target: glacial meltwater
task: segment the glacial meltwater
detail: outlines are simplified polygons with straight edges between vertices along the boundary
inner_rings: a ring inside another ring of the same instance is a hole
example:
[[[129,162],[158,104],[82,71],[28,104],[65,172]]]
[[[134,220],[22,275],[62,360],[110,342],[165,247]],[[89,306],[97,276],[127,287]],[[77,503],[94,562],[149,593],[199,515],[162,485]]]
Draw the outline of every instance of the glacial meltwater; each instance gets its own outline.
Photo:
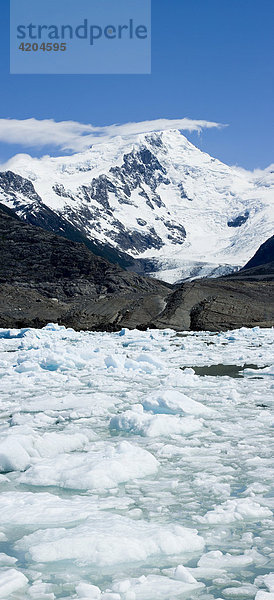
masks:
[[[60,598],[83,600],[249,600],[274,600],[272,507],[273,503],[273,432],[271,419],[274,391],[273,329],[242,329],[218,334],[151,330],[145,332],[123,330],[119,333],[83,333],[50,324],[42,330],[0,330],[0,598],[7,600],[54,600]]]

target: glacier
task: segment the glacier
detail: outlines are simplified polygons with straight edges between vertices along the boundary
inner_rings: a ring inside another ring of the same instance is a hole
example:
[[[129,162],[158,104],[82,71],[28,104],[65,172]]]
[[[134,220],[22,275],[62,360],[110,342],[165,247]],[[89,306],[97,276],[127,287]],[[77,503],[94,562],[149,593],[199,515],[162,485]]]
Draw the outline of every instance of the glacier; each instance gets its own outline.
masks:
[[[0,174],[0,201],[30,223],[38,225],[62,235],[70,235],[77,240],[105,246],[109,252],[122,252],[128,267],[161,279],[170,283],[207,276],[216,277],[239,269],[250,259],[261,244],[273,234],[274,165],[263,171],[248,172],[241,168],[228,166],[198,149],[177,130],[156,133],[114,138],[105,143],[97,144],[84,152],[64,157],[45,157],[38,159],[22,154],[11,159]]]
[[[0,329],[0,598],[7,600],[54,600],[59,598],[81,600],[235,600],[239,599],[272,600],[274,593],[273,552],[271,542],[273,535],[273,439],[272,416],[274,381],[273,351],[274,329],[246,328],[221,333],[199,332],[176,332],[170,329],[141,331],[124,329],[117,333],[79,332],[49,323],[44,329]]]

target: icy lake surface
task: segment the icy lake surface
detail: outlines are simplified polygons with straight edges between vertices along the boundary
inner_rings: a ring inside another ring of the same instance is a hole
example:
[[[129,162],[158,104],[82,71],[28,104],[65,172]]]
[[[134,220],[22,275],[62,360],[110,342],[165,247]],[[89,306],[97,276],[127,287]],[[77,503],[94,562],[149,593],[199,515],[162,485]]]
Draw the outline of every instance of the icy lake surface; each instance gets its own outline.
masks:
[[[1,380],[0,435],[0,598],[24,600],[52,600],[59,598],[106,600],[245,599],[274,600],[272,509],[274,473],[272,459],[271,411],[274,393],[273,345],[274,329],[245,329],[224,333],[176,333],[172,330],[139,332],[123,330],[119,333],[79,333],[52,324],[41,330],[0,330],[0,376]]]

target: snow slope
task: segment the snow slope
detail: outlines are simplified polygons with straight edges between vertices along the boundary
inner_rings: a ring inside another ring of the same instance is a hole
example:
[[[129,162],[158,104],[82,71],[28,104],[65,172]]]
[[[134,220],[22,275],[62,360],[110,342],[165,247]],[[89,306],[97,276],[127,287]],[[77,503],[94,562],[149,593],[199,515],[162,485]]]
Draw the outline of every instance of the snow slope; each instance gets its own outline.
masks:
[[[27,155],[17,155],[6,165],[11,174],[0,173],[0,201],[28,220],[29,212],[38,215],[43,204],[73,225],[88,238],[111,246],[141,260],[145,270],[171,283],[189,277],[218,274],[236,269],[245,264],[253,255],[262,242],[273,234],[274,214],[273,208],[274,194],[274,177],[272,168],[252,173],[235,167],[230,167],[202,152],[189,142],[179,131],[174,130],[125,138],[119,137],[93,147],[82,153],[67,157],[34,159]]]

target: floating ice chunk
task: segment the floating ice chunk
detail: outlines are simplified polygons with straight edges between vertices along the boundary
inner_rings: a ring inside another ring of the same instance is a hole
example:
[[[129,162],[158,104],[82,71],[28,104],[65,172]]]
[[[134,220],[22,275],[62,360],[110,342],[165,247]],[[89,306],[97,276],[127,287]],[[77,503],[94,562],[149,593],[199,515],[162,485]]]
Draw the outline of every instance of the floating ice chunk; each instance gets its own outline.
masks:
[[[49,432],[51,433],[46,433],[34,441],[34,449],[38,452],[41,457],[49,457],[58,455],[63,452],[72,452],[84,449],[88,442],[88,438],[85,434],[79,433],[65,433]]]
[[[21,492],[13,491],[0,494],[0,523],[7,526],[11,526],[50,525],[54,526],[62,524],[66,525],[86,519],[90,515],[89,503],[87,499],[78,497],[68,499],[59,497],[48,493],[41,493]]]
[[[37,349],[33,348],[33,344],[27,337],[28,347],[23,351],[18,353],[16,365],[14,369],[16,373],[34,372],[41,375],[41,370],[53,372],[58,371],[62,372],[76,369],[83,370],[91,360],[95,358],[97,353],[91,348],[85,348],[75,352],[74,348],[68,345],[64,347],[64,346],[56,344],[56,346],[49,349],[40,347],[36,339]]]
[[[65,331],[66,329],[66,327],[57,323],[49,323],[41,329],[44,331],[58,331],[56,332]]]
[[[130,330],[126,328],[122,328],[120,332],[117,334],[120,336],[124,336],[129,333]]]
[[[168,569],[163,569],[163,573],[168,576],[173,578],[174,579],[190,584],[195,584],[199,583],[197,581],[190,572],[191,571],[182,565],[178,565],[177,567]]]
[[[272,516],[272,512],[266,507],[261,506],[250,498],[238,499],[228,500],[211,511],[207,512],[204,516],[199,516],[193,517],[197,522],[204,523],[215,524],[219,523],[223,524],[238,521],[248,521],[259,520],[270,517]]]
[[[255,369],[257,370],[250,368],[244,369],[244,374],[247,375],[252,375],[263,374],[264,376],[268,376],[272,378],[274,377],[274,364],[264,368],[258,369]]]
[[[26,576],[15,569],[11,568],[11,569],[0,570],[0,598],[7,599],[8,596],[24,587],[28,584],[28,580]]]
[[[274,592],[274,573],[270,573],[262,577],[264,583],[269,590],[270,592]]]
[[[39,581],[35,581],[34,583],[28,591],[29,597],[33,599],[34,600],[55,600],[55,595],[52,591],[52,585],[43,582]]]
[[[177,580],[161,575],[150,575],[138,578],[134,578],[126,581],[130,583],[130,587],[122,597],[126,599],[131,598],[135,600],[152,600],[152,598],[156,600],[167,600],[167,598],[172,598],[181,597],[185,594],[191,593],[194,590],[204,587],[204,583],[199,583],[195,580],[191,583],[181,580]],[[121,582],[113,586],[113,587],[122,593],[122,586],[124,582]]]
[[[13,471],[24,471],[30,464],[30,457],[20,442],[16,440],[16,436],[8,436],[0,442],[0,472],[5,473]]]
[[[258,495],[266,493],[268,490],[267,486],[262,484],[261,482],[255,482],[251,484],[250,484],[243,493],[242,495],[245,496],[253,496],[253,498],[256,494]]]
[[[14,565],[17,561],[18,560],[14,557],[8,555],[4,553],[0,553],[0,563],[1,567],[4,566],[9,566]]]
[[[0,523],[7,527],[9,531],[18,526],[22,527],[31,528],[34,526],[44,527],[69,526],[77,524],[87,519],[95,509],[114,509],[119,510],[128,509],[134,502],[131,498],[115,496],[99,499],[95,494],[92,498],[89,496],[71,496],[68,498],[61,497],[46,492],[40,493],[10,491],[0,494]]]
[[[246,600],[249,598],[254,598],[254,594],[256,593],[257,589],[254,585],[246,583],[246,584],[236,587],[237,586],[230,587],[223,589],[222,594],[223,594],[225,598],[237,598]]]
[[[245,550],[244,554],[247,556],[249,556],[253,559],[253,563],[258,566],[261,566],[268,562],[268,557],[261,554],[255,549],[257,548],[253,548]]]
[[[125,366],[124,365],[123,357],[117,354],[113,355],[115,356],[110,355],[106,356],[104,360],[105,364],[107,368],[120,369],[121,369]]]
[[[215,578],[217,578],[224,577],[226,573],[226,570],[222,568],[204,567],[196,567],[192,568],[188,568],[189,571],[195,578],[211,581]]]
[[[190,434],[200,430],[203,426],[200,421],[191,417],[179,417],[171,415],[151,415],[143,412],[142,408],[137,410],[131,409],[112,418],[110,422],[110,429],[121,431],[131,432],[137,434],[150,437],[180,435]]]
[[[79,598],[83,598],[93,600],[100,600],[101,598],[101,591],[98,587],[91,584],[86,583],[82,583],[76,586],[76,592]]]
[[[115,591],[123,594],[129,591],[131,587],[131,581],[130,579],[126,579],[118,582],[113,585],[113,590]]]
[[[75,353],[67,350],[67,352],[52,352],[44,353],[43,359],[42,357],[39,362],[39,366],[44,370],[51,371],[55,371],[59,369],[62,371],[66,371],[72,369],[84,369],[86,366],[88,361],[95,357],[93,351],[88,354],[83,353],[79,352]]]
[[[34,414],[18,413],[14,415],[10,420],[10,424],[14,427],[15,426],[28,425],[36,427],[44,428],[47,426],[55,425],[56,421],[56,417],[51,417],[41,412]]]
[[[164,368],[162,363],[154,359],[148,354],[140,354],[136,359],[132,359],[120,354],[115,354],[113,355],[109,355],[105,357],[104,361],[107,368],[111,367],[115,369],[122,370],[142,371],[149,374],[153,372],[157,369],[162,369]]]
[[[30,468],[21,477],[21,482],[33,485],[49,486],[57,485],[63,488],[78,489],[108,489],[116,487],[120,483],[133,479],[143,477],[154,474],[158,469],[158,462],[152,454],[144,449],[123,441],[115,447],[109,443],[99,444],[99,448],[94,444],[95,451],[84,453],[63,454],[52,460],[42,461]]]
[[[226,568],[235,568],[233,567],[241,568],[253,563],[253,559],[252,555],[248,552],[243,555],[232,555],[228,553],[224,554],[220,551],[210,551],[202,556],[198,562],[198,567],[215,568],[219,569]]]
[[[178,565],[175,569],[173,577],[177,580],[179,580],[189,584],[195,584],[196,587],[198,583],[197,581],[189,571],[182,565]]]
[[[40,366],[34,361],[29,360],[26,358],[25,360],[21,360],[14,370],[18,373],[37,372],[40,368]]]
[[[126,358],[124,364],[124,368],[130,371],[144,372],[148,374],[152,373],[154,369],[152,365],[148,364],[148,362],[141,364],[137,361],[132,359]]]
[[[158,369],[162,369],[164,368],[164,364],[158,360],[156,360],[148,353],[144,353],[139,355],[138,356],[136,359],[137,362],[142,363],[148,363]]]
[[[264,584],[271,593],[274,593],[274,573],[270,572],[272,573],[270,573],[266,575],[262,575],[257,577],[254,582],[256,586],[260,586]]]
[[[259,590],[256,595],[255,600],[274,600],[274,592],[268,592],[263,590]]]
[[[29,467],[35,458],[40,457],[55,456],[62,452],[68,452],[83,449],[88,442],[87,436],[79,433],[71,434],[52,432],[41,435],[36,434],[32,429],[28,435],[17,434],[17,430],[14,426],[6,436],[1,438],[0,445],[0,472],[23,471]]]
[[[201,473],[196,477],[194,477],[193,482],[193,486],[203,490],[207,493],[211,495],[218,496],[224,499],[230,497],[231,492],[231,488],[230,484],[222,481],[218,477],[214,475],[210,475],[206,472],[207,473]],[[217,462],[217,456],[215,460]]]
[[[15,339],[24,337],[24,336],[28,331],[32,331],[28,328],[23,328],[25,329],[1,329],[0,334],[0,339]]]
[[[175,390],[166,390],[161,393],[157,392],[150,396],[142,402],[144,408],[157,414],[187,414],[199,416],[202,415],[210,415],[215,414],[213,410],[197,401],[193,400],[184,394]]]
[[[68,560],[87,560],[91,564],[102,567],[131,562],[145,561],[151,556],[169,556],[202,551],[204,547],[204,539],[198,535],[197,530],[185,528],[178,525],[170,525],[162,526],[141,521],[135,521],[122,516],[94,510],[90,518],[85,523],[69,529],[62,528],[39,530],[24,537],[15,544],[17,550],[27,551],[35,562],[50,562]]]
[[[128,514],[130,515],[130,517],[137,520],[142,518],[143,516],[143,511],[141,509],[135,508],[136,509],[131,509]]]

